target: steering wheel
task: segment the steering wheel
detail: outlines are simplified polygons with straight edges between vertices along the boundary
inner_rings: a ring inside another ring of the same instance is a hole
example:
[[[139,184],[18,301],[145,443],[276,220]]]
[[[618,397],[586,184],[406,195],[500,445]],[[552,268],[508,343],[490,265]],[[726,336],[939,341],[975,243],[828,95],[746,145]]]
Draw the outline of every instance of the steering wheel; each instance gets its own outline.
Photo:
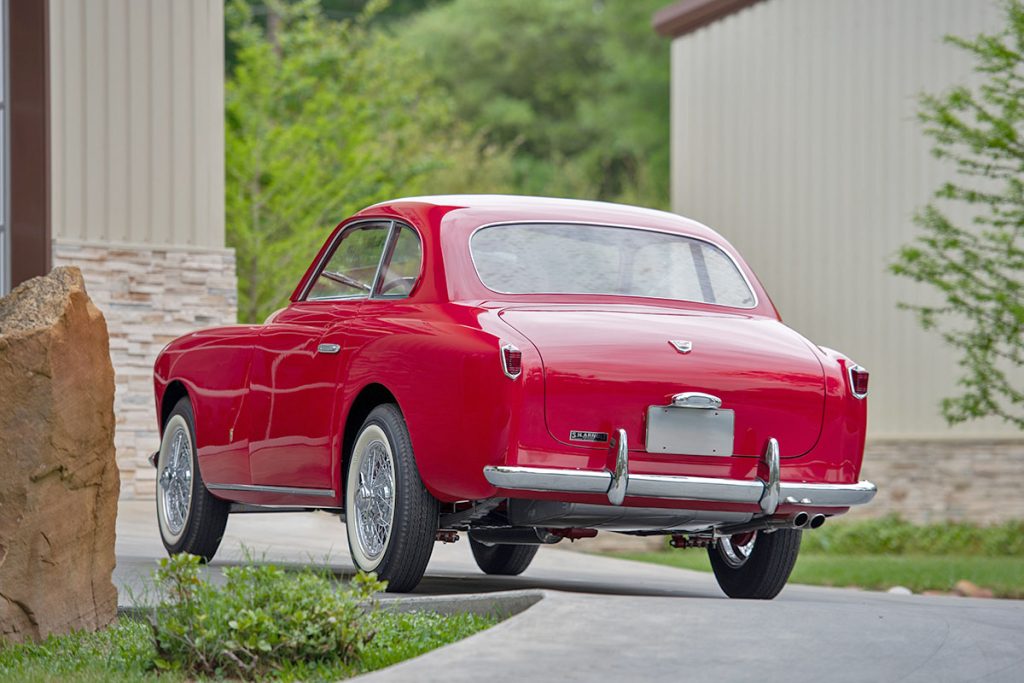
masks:
[[[406,277],[400,277],[383,284],[380,291],[381,294],[386,294],[403,286],[407,288],[401,293],[408,294],[411,290],[417,278],[415,277],[408,276]]]

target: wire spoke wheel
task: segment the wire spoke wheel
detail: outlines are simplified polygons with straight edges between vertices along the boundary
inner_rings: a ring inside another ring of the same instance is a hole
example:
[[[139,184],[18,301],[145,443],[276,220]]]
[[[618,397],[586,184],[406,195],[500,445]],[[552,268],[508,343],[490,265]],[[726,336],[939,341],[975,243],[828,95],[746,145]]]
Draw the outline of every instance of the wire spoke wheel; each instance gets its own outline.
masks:
[[[361,458],[358,476],[359,482],[354,519],[361,548],[368,559],[376,560],[383,554],[390,536],[394,513],[394,499],[395,481],[393,459],[390,449],[385,440],[376,438],[367,444]]]
[[[174,538],[180,537],[188,521],[191,508],[192,490],[192,461],[191,438],[185,424],[175,423],[172,429],[167,431],[162,445],[159,462],[158,491],[159,514],[168,534]]]

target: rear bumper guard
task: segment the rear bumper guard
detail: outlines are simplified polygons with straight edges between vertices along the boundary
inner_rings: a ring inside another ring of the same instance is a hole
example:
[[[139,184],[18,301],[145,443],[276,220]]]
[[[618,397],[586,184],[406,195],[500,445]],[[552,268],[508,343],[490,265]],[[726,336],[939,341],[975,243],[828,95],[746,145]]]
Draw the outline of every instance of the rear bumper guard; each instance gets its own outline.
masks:
[[[597,494],[606,494],[613,505],[621,505],[626,496],[646,498],[746,504],[758,504],[763,515],[772,516],[780,503],[810,507],[827,507],[843,508],[870,503],[877,491],[876,485],[866,480],[853,484],[818,484],[780,481],[779,443],[774,439],[769,440],[763,457],[769,473],[768,479],[743,480],[702,477],[630,474],[628,470],[628,448],[625,431],[620,429],[611,441],[611,448],[615,457],[615,470],[587,470],[508,466],[487,466],[482,470],[489,483],[498,488],[529,491]]]

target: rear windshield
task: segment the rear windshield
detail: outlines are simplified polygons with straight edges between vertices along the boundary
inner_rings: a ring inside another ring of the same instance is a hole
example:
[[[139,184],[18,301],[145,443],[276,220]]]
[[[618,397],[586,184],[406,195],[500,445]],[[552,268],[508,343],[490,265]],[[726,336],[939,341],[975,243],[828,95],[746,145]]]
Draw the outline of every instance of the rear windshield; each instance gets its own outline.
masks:
[[[471,239],[472,256],[481,282],[492,291],[513,294],[556,293],[600,294],[665,298],[750,309],[756,305],[754,294],[732,259],[714,244],[683,236],[634,228],[569,224],[516,224],[491,226],[477,231]]]

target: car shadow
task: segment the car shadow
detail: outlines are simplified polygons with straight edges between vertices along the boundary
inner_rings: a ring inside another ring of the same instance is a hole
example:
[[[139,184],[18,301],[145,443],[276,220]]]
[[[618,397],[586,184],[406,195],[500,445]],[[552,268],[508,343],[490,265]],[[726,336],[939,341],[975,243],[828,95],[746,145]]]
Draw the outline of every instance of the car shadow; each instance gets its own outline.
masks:
[[[654,584],[649,580],[644,583],[637,582],[628,574],[623,575],[621,581],[614,581],[588,576],[551,576],[548,569],[533,574],[529,569],[523,576],[497,576],[428,569],[427,573],[414,591],[405,594],[389,593],[388,596],[411,595],[434,596],[486,593],[517,590],[547,590],[613,596],[695,598],[725,598],[712,588],[704,589],[700,587],[672,586],[660,583]],[[356,572],[351,565],[337,563],[280,561],[275,559],[272,564],[291,569],[300,569],[313,566],[328,570],[338,581],[348,581]],[[213,570],[220,568],[248,564],[249,560],[213,560],[209,567]],[[256,558],[255,563],[263,563]]]
[[[513,577],[441,573],[433,572],[427,574],[412,595],[447,595],[535,589],[614,596],[694,598],[719,598],[711,590],[689,589],[682,587],[655,586],[631,584],[629,575],[623,577],[622,582],[611,582],[586,578],[538,576],[525,575]]]

